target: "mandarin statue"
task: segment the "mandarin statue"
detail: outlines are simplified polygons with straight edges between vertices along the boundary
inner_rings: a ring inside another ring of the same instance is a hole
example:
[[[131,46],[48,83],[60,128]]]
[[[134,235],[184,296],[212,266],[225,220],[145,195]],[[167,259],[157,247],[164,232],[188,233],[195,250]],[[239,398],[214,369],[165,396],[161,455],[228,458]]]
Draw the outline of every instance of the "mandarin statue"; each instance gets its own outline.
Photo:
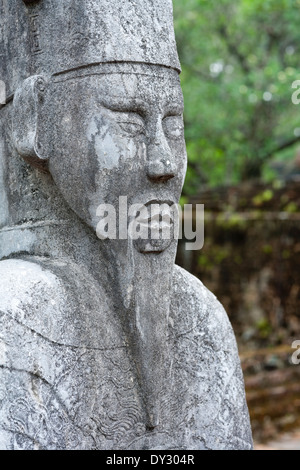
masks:
[[[105,236],[99,227],[101,205],[109,205],[117,209],[122,201],[129,207],[139,205],[145,209],[140,225],[146,225],[153,207],[159,212],[178,203],[187,166],[183,120],[183,100],[179,77],[180,69],[174,35],[171,0],[30,0],[0,0],[1,22],[0,45],[0,78],[6,89],[6,100],[0,110],[0,448],[8,450],[137,449],[252,449],[252,439],[242,373],[234,335],[225,311],[215,297],[192,275],[175,265],[177,237],[144,237]],[[158,235],[168,223],[161,215],[156,220]],[[125,221],[116,216],[116,233]]]

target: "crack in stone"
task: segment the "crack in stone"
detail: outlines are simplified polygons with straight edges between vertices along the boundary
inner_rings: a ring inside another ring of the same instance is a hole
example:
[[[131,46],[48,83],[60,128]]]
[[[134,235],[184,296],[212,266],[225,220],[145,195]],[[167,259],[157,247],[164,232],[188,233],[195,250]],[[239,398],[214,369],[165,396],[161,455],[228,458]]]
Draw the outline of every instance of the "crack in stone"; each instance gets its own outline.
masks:
[[[8,312],[4,312],[0,310],[0,314],[3,316],[7,315],[9,317],[14,321],[24,328],[30,331],[34,334],[48,342],[54,344],[59,347],[63,347],[77,349],[83,349],[89,351],[111,351],[123,349],[126,349],[126,345],[101,348],[96,348],[85,346],[77,346],[68,344],[60,343],[45,336],[27,325],[26,325],[15,318]]]

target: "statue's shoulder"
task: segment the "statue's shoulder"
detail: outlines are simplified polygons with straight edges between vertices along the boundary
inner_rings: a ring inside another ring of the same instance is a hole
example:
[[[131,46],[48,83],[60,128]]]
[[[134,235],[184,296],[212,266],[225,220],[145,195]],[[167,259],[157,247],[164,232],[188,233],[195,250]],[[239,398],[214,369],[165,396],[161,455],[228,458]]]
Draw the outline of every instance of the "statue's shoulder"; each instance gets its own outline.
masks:
[[[196,421],[205,429],[205,439],[203,433],[203,439],[207,449],[237,449],[250,450],[252,446],[252,441],[248,410],[246,403],[243,377],[234,333],[225,310],[215,296],[195,277],[183,269],[176,266],[173,278],[173,290],[171,316],[171,330],[176,348],[176,359],[181,365],[181,371],[185,371],[187,377],[188,389],[192,391],[197,402],[195,410]]]
[[[17,309],[20,304],[23,306],[34,304],[41,301],[44,303],[48,301],[55,301],[61,292],[62,288],[59,278],[49,270],[44,268],[41,259],[37,258],[32,260],[16,259],[11,259],[0,261],[0,308],[2,312],[8,310],[8,311]]]
[[[197,278],[182,268],[176,265],[174,270],[173,279],[173,311],[174,309],[180,322],[185,322],[189,324],[192,322],[206,329],[214,329],[216,326],[217,335],[223,334],[233,336],[233,331],[226,312],[224,308],[213,293]]]
[[[16,322],[20,325],[37,333],[45,338],[58,343],[79,346],[83,344],[89,347],[109,347],[122,344],[123,338],[118,328],[118,324],[111,306],[107,301],[104,290],[81,265],[69,260],[60,260],[33,256],[22,259],[12,259],[0,261],[0,332],[3,324],[13,330]]]
[[[55,341],[59,336],[59,330],[55,319],[59,317],[61,312],[65,311],[64,304],[64,288],[58,276],[49,269],[43,265],[43,258],[33,257],[29,259],[11,259],[0,261],[0,329],[5,330],[7,335],[13,335],[21,325],[24,331],[33,331],[46,337],[51,336]]]
[[[189,299],[186,301],[190,303],[191,299],[199,298],[208,300],[217,300],[214,294],[208,290],[200,280],[190,273],[177,265],[175,265],[173,273],[173,287],[175,295],[185,293],[185,298]]]

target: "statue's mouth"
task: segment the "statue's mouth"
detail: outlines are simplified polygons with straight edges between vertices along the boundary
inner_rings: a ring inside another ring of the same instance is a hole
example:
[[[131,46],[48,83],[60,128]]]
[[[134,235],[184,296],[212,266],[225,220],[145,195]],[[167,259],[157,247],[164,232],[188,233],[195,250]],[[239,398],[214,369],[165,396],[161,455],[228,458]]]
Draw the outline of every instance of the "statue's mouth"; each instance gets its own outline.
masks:
[[[166,229],[172,226],[174,222],[174,216],[172,208],[173,203],[171,201],[167,201],[151,200],[144,205],[144,210],[142,209],[137,216],[138,223],[145,226],[147,225],[149,229],[153,232],[157,231],[162,232]]]
[[[136,214],[136,222],[140,227],[140,237],[135,240],[135,245],[138,250],[143,253],[160,253],[170,246],[171,243],[174,238],[174,218],[176,215],[173,207],[175,203],[169,200],[162,200],[152,199],[142,206],[140,210]]]

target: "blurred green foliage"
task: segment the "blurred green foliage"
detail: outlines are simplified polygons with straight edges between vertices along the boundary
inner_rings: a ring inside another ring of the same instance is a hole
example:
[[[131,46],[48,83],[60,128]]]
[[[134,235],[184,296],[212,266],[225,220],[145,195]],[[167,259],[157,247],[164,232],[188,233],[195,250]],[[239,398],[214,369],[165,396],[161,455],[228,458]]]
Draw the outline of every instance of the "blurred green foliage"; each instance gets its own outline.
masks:
[[[206,184],[212,186],[237,183],[250,178],[263,178],[269,181],[275,176],[268,163],[272,157],[290,158],[295,156],[295,145],[300,139],[300,106],[294,105],[291,100],[293,92],[292,83],[300,78],[300,0],[173,0],[176,36],[179,54],[182,66],[182,84],[185,100],[185,127],[189,166],[183,195],[195,194]]]

